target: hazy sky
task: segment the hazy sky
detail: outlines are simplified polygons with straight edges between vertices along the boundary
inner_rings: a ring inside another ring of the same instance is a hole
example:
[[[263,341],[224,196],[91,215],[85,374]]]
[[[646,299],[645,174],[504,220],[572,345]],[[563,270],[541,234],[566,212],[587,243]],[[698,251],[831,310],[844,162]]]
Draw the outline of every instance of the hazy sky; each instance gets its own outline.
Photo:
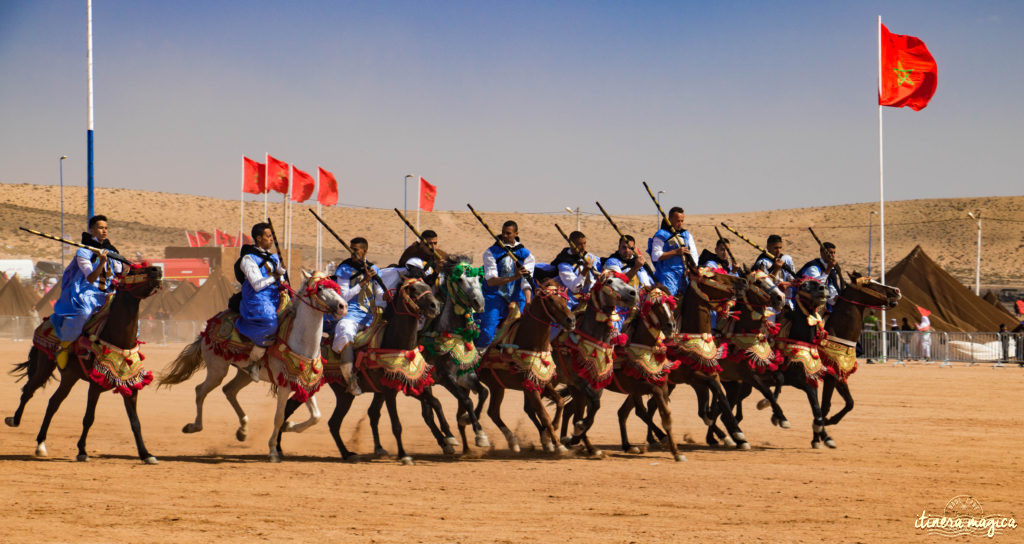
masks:
[[[311,173],[321,164],[341,180],[342,203],[379,207],[401,206],[403,174],[422,175],[438,187],[437,209],[464,209],[466,201],[486,210],[551,211],[600,200],[616,214],[652,211],[639,180],[666,191],[665,204],[681,204],[693,213],[744,211],[872,201],[878,199],[877,14],[892,32],[924,39],[939,65],[938,91],[925,111],[885,108],[886,199],[1022,194],[1024,134],[1024,2],[552,2],[128,1],[94,0],[96,185],[238,198],[242,154],[261,159],[266,151]],[[65,183],[84,186],[86,165],[86,1],[0,0],[0,182],[58,183],[58,155],[66,153]]]

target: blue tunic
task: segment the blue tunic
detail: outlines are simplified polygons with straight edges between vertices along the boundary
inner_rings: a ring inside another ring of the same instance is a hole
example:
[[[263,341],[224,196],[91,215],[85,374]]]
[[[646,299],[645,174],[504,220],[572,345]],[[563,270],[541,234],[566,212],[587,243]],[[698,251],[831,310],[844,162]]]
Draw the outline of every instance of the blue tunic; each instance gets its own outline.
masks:
[[[54,305],[54,311],[50,320],[60,341],[68,342],[76,340],[80,335],[87,320],[104,304],[107,294],[104,290],[110,287],[110,279],[106,280],[101,290],[98,280],[95,284],[87,281],[87,276],[78,263],[78,258],[89,259],[95,267],[99,257],[92,251],[85,249],[78,249],[75,257],[65,270],[62,277],[60,297]],[[108,261],[108,271],[113,271],[113,261]]]
[[[236,321],[236,329],[242,334],[260,346],[266,347],[272,344],[278,327],[277,308],[280,301],[279,283],[275,282],[268,285],[259,291],[255,291],[249,281],[243,281],[241,291],[240,316]],[[271,276],[263,265],[258,268],[263,278]],[[278,255],[274,254],[269,256],[276,268],[280,262]]]
[[[334,278],[341,288],[343,297],[348,304],[348,310],[342,320],[358,323],[360,328],[368,326],[372,323],[373,315],[368,307],[361,305],[359,300],[362,287],[356,282],[352,282],[353,276],[360,280],[362,276],[357,269],[346,262],[342,262],[337,268],[334,274]],[[370,268],[380,277],[381,270],[376,264],[370,264]],[[371,283],[368,289],[374,290],[374,284]]]
[[[689,279],[686,273],[687,269],[682,255],[677,255],[654,263],[656,276],[655,280],[666,287],[671,295],[678,296],[684,294],[689,283]],[[652,250],[654,237],[664,241],[663,248],[667,252],[681,247],[669,231],[660,228],[648,242],[648,253]],[[688,248],[692,243],[689,231],[684,230],[677,235]]]
[[[482,287],[485,300],[485,311],[476,316],[481,332],[479,336],[475,341],[475,345],[482,348],[489,345],[499,323],[508,315],[508,305],[514,301],[522,311],[525,305],[525,294],[522,289],[521,281],[514,281],[498,286],[490,286],[485,280]],[[498,269],[498,277],[510,277],[515,275],[515,261],[509,257],[504,249],[493,244],[487,250],[494,259]],[[513,252],[523,263],[531,255],[530,251],[519,244]]]

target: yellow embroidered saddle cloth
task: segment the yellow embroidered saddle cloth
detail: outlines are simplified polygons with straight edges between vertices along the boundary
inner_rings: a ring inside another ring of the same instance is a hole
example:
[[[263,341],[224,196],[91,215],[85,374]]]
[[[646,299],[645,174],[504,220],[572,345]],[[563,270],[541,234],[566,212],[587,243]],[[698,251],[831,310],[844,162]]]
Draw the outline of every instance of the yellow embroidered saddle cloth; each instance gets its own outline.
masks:
[[[409,350],[390,349],[380,348],[387,323],[378,316],[370,327],[358,333],[352,342],[355,358],[355,369],[363,373],[368,383],[373,383],[367,374],[368,370],[383,369],[383,374],[378,381],[383,385],[411,396],[418,396],[428,387],[434,383],[431,371],[432,367],[422,355],[422,345]]]
[[[617,347],[615,351],[616,357],[614,364],[616,371],[620,371],[638,380],[643,380],[654,385],[662,385],[667,381],[669,374],[681,364],[680,360],[668,358],[667,349],[663,342],[664,335],[660,333],[656,345],[630,344],[624,347]]]
[[[205,328],[200,335],[206,345],[218,356],[230,362],[234,362],[247,360],[254,345],[251,341],[242,337],[235,328],[235,323],[241,314],[231,310],[223,310],[208,320]]]
[[[457,376],[461,376],[473,371],[479,366],[481,353],[472,342],[467,340],[458,334],[449,332],[435,333],[423,334],[422,342],[427,353],[433,357],[450,356],[455,363]]]
[[[777,352],[772,346],[766,334],[762,332],[731,333],[725,337],[731,347],[725,360],[749,365],[750,369],[760,374],[774,371],[778,369],[779,358]]]
[[[134,391],[140,390],[153,381],[153,373],[142,366],[145,356],[140,352],[138,343],[131,349],[122,349],[99,338],[93,333],[81,335],[76,344],[76,353],[83,370],[91,380],[106,390],[112,389],[117,393],[127,397],[131,396]],[[86,368],[85,361],[92,359],[91,369]]]
[[[710,333],[677,333],[671,337],[671,341],[667,344],[669,357],[680,360],[682,364],[694,370],[708,374],[713,374],[721,372],[721,367],[717,361],[723,354],[724,343],[721,347],[716,342],[714,336]]]
[[[559,363],[569,362],[572,372],[588,382],[592,388],[597,389],[605,388],[611,381],[614,368],[614,361],[615,353],[614,346],[577,331],[571,332],[562,330],[553,343],[553,349],[559,356]],[[571,369],[563,369],[564,373]]]
[[[61,342],[48,316],[35,330],[33,336],[33,345],[53,360],[60,348]],[[83,328],[83,336],[99,333],[106,321],[110,311],[114,293],[109,293],[100,309],[89,318]]]
[[[323,383],[323,356],[307,357],[295,352],[288,346],[287,341],[293,328],[295,315],[294,311],[287,311],[280,319],[274,343],[269,347],[259,363],[266,366],[269,374],[279,387],[287,386],[292,390],[294,399],[300,402],[307,402],[311,396],[318,392]],[[268,365],[271,359],[281,362],[281,371],[274,377],[273,368]]]
[[[845,383],[848,379],[857,369],[856,348],[855,344],[851,342],[852,345],[845,344],[832,338],[826,338],[821,343],[818,349],[823,363],[829,373],[835,375],[838,380]]]
[[[783,359],[782,368],[787,369],[790,365],[797,364],[802,366],[807,383],[816,387],[820,382],[825,371],[817,345],[786,338],[776,338],[776,347]]]
[[[332,336],[323,338],[321,350],[324,360],[324,379],[329,383],[344,383],[344,378],[341,373],[341,355],[332,349]],[[352,341],[353,353],[358,353],[358,350],[368,347],[378,348],[380,345],[387,323],[378,315],[368,328],[358,332]]]
[[[486,368],[524,374],[522,385],[525,389],[540,391],[556,377],[556,368],[551,351],[537,351],[523,350],[511,342],[515,337],[521,320],[517,318],[508,322],[491,343],[481,360],[480,366]]]

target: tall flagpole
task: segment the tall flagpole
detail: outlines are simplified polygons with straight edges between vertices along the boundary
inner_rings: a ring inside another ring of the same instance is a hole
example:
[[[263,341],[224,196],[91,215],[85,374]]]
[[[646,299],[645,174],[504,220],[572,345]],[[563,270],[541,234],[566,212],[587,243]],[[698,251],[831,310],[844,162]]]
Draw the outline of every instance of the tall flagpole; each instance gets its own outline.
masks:
[[[269,184],[269,153],[265,153],[265,170],[264,205],[264,210],[263,217],[261,220],[262,223],[268,216],[268,206]]]
[[[244,198],[245,176],[245,157],[243,154],[242,169],[242,173],[240,195],[240,226],[238,234],[238,245],[241,246],[243,237],[242,235],[244,228]]]
[[[292,195],[294,172],[294,166],[290,163],[289,182],[289,186],[284,198],[283,207],[285,230],[285,246],[288,252],[287,261],[287,269],[291,270],[291,265],[290,258],[292,253],[290,243],[290,228],[289,215],[290,203]]]
[[[420,218],[421,202],[422,178],[418,178],[417,183],[417,194],[416,211],[417,209],[416,218],[416,227],[419,232],[420,228]]]
[[[94,187],[94,110],[93,87],[93,63],[92,0],[87,0],[87,85],[88,89],[87,108],[87,217],[91,219],[95,214]]]
[[[885,253],[885,233],[884,194],[883,115],[883,108],[879,99],[878,112],[879,144],[879,192],[880,196],[879,205],[880,227],[880,281],[884,285],[886,272]],[[881,97],[882,91],[882,35],[881,31],[882,23],[880,14],[878,20],[878,96]],[[883,305],[881,312],[882,330],[888,330],[888,324],[886,320],[886,310]],[[882,341],[882,361],[887,360],[887,341]],[[883,334],[883,339],[888,335]]]
[[[322,263],[322,225],[317,221],[316,248],[316,270],[323,270]],[[322,186],[321,174],[321,169],[318,164],[317,173],[317,193]],[[318,215],[322,217],[322,208],[319,197],[319,194],[317,194],[317,208]]]

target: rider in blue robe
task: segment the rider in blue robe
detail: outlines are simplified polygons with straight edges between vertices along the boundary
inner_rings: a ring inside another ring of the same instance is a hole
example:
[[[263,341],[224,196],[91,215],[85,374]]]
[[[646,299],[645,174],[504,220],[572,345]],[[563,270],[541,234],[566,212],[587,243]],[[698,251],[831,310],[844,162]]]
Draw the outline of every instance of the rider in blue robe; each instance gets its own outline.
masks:
[[[662,222],[661,227],[648,242],[648,251],[655,265],[656,281],[666,287],[671,295],[681,298],[688,286],[687,266],[684,258],[695,265],[697,253],[696,245],[692,236],[689,231],[683,228],[685,217],[683,209],[679,207],[672,207],[668,215],[669,223]]]
[[[634,238],[628,234],[619,240],[618,250],[603,260],[601,264],[603,271],[610,271],[624,274],[629,280],[630,284],[636,288],[653,286],[655,281],[644,266],[647,262],[643,253],[636,251]],[[628,314],[628,309],[623,307],[617,307],[615,312],[619,313],[620,319],[615,322],[616,329],[620,331]]]
[[[481,332],[475,343],[477,347],[485,348],[490,344],[498,325],[507,316],[510,304],[517,304],[521,312],[532,295],[531,287],[525,278],[524,272],[532,275],[536,262],[534,256],[518,240],[518,225],[513,221],[505,221],[500,238],[502,245],[510,250],[523,265],[517,268],[516,263],[497,242],[484,251],[483,258],[484,277],[483,292],[485,300],[485,309],[477,318]]]
[[[242,285],[241,290],[240,315],[235,324],[237,331],[252,341],[255,345],[250,355],[250,361],[258,361],[273,342],[278,328],[277,310],[281,299],[281,285],[285,270],[278,255],[268,252],[274,245],[274,238],[268,223],[258,223],[252,229],[253,245],[242,245],[241,256],[236,263],[236,278],[240,276]],[[258,380],[259,366],[255,364],[249,366],[250,376]]]
[[[833,305],[839,294],[841,287],[841,274],[836,258],[836,246],[831,242],[824,242],[820,248],[820,257],[812,260],[807,263],[797,272],[797,276],[803,279],[811,279],[822,282],[826,286],[827,296],[827,311],[831,313]]]

